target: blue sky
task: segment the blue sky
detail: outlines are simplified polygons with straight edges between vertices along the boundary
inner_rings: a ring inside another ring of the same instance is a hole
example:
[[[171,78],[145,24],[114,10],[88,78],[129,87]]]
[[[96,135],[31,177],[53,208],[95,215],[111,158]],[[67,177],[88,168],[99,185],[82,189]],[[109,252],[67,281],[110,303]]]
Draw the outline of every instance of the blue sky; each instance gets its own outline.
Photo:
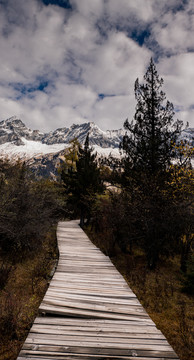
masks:
[[[194,0],[63,0],[0,0],[0,121],[16,114],[29,128],[47,131],[81,122],[94,121],[102,130],[122,128],[125,118],[132,119],[135,111],[134,84],[137,76],[141,81],[152,56],[155,61],[159,74],[164,80],[164,89],[168,100],[172,101],[177,112],[175,116],[194,128]]]

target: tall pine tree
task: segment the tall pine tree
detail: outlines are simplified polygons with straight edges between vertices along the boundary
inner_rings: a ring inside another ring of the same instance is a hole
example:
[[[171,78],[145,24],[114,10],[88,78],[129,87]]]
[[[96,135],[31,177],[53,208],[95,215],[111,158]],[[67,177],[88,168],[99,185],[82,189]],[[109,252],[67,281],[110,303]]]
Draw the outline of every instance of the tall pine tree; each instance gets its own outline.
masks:
[[[173,104],[166,100],[166,96],[162,90],[163,80],[158,74],[152,58],[144,78],[144,83],[140,84],[138,78],[135,83],[135,97],[137,101],[136,109],[134,119],[130,122],[126,119],[124,126],[128,133],[123,137],[121,147],[126,154],[124,161],[123,184],[124,190],[128,195],[131,200],[131,207],[134,211],[135,217],[133,222],[137,221],[137,237],[143,246],[147,256],[147,261],[150,268],[155,267],[160,254],[169,254],[176,245],[179,235],[176,231],[177,227],[175,203],[169,197],[169,185],[171,174],[168,170],[170,166],[172,158],[176,155],[175,148],[175,144],[181,128],[181,122],[173,120],[174,113]]]
[[[165,94],[161,89],[163,83],[163,79],[159,77],[156,68],[152,59],[144,77],[145,83],[140,85],[138,78],[135,83],[135,97],[137,101],[136,110],[133,121],[129,122],[127,119],[124,124],[124,128],[130,133],[124,136],[121,147],[126,153],[129,167],[135,170],[143,171],[150,174],[154,174],[159,171],[166,169],[169,165],[172,158],[175,154],[174,147],[177,137],[180,132],[181,124],[178,120],[174,122],[173,118],[174,114],[173,104],[168,101],[164,104],[166,98]]]

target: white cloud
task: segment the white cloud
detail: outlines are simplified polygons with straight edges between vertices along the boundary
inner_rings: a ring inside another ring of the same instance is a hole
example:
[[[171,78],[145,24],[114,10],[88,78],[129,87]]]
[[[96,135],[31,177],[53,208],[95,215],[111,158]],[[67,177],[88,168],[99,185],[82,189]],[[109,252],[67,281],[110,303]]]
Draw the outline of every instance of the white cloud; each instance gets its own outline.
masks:
[[[135,80],[138,74],[142,75],[145,69],[145,64],[150,59],[151,53],[150,51],[137,45],[134,41],[128,38],[124,33],[117,32],[110,34],[106,42],[104,42],[101,46],[97,47],[94,56],[93,62],[89,64],[82,64],[84,81],[94,88],[98,93],[113,94],[119,95],[129,93],[130,86],[133,86]]]
[[[65,46],[63,37],[64,15],[59,9],[55,7],[51,9],[43,6],[39,11],[38,4],[34,16],[34,26],[32,26],[32,22],[33,12],[31,8],[28,9],[29,11],[26,24],[11,24],[11,28],[14,28],[14,32],[12,32],[6,36],[2,35],[0,39],[1,57],[1,62],[2,70],[0,74],[0,80],[15,82],[21,82],[25,84],[29,82],[33,82],[36,77],[43,76],[49,72],[49,69],[56,70],[63,63]],[[35,4],[36,2],[29,2]]]
[[[177,117],[185,122],[188,121],[194,127],[194,121],[193,112],[192,108],[194,103],[193,99],[194,69],[194,53],[188,53],[170,57],[161,61],[159,65],[159,72],[163,77],[165,81],[165,88],[166,94],[168,99],[173,102],[175,108],[182,109],[177,115]]]
[[[93,110],[93,116],[94,122],[98,123],[101,129],[107,130],[108,129],[113,129],[122,128],[125,120],[128,118],[132,120],[134,113],[135,106],[135,102],[134,95],[129,96],[125,95],[123,96],[119,96],[107,97],[102,100],[97,101]]]
[[[141,79],[146,70],[149,60],[156,50],[158,55],[162,52],[158,65],[159,74],[164,77],[167,96],[177,108],[183,109],[182,116],[186,119],[193,116],[192,103],[193,83],[193,52],[187,53],[194,45],[192,36],[194,23],[192,12],[193,2],[192,0],[178,10],[182,0],[155,0],[120,0],[71,0],[74,10],[69,10],[53,5],[46,6],[39,0],[28,1],[24,0],[7,0],[1,5],[0,18],[0,119],[6,118],[16,114],[31,128],[38,128],[45,131],[56,128],[86,121],[94,121],[105,130],[121,127],[126,117],[132,118],[135,110],[134,87],[134,82],[137,77]],[[151,36],[142,47],[132,38],[132,34],[139,34],[149,29]],[[114,95],[99,100],[99,93],[107,95]],[[40,90],[44,84],[44,91]]]
[[[0,97],[0,119],[6,119],[12,116],[14,115],[12,114],[17,114],[17,116],[22,117],[23,111],[23,110],[19,103],[18,102],[13,100],[6,97]]]
[[[159,21],[159,22],[154,24],[153,29],[153,33],[155,38],[159,44],[164,50],[166,52],[170,52],[171,54],[175,54],[187,51],[188,48],[194,50],[194,38],[192,35],[194,31],[194,13],[192,13],[187,9],[176,13],[170,12],[164,15]]]
[[[93,20],[102,16],[104,11],[104,0],[93,0],[89,2],[87,1],[89,0],[81,0],[83,1],[77,0],[72,0],[71,2],[76,8],[78,12],[79,13],[89,19],[87,20],[89,21]]]
[[[144,21],[146,22],[152,19],[154,15],[153,10],[153,1],[151,0],[135,0],[137,1],[129,0],[120,0],[122,1],[114,0],[108,0],[107,3],[107,7],[108,13],[111,19],[118,19],[122,17],[127,25],[127,21],[131,21],[131,17],[135,17],[140,21]],[[133,24],[134,28],[135,24]]]

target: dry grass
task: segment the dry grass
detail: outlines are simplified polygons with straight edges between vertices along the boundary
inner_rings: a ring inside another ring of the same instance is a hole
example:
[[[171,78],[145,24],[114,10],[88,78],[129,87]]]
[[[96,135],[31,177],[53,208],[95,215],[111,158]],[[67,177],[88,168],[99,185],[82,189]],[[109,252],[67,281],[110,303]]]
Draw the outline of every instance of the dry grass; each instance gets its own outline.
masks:
[[[48,286],[49,276],[56,260],[57,255],[55,234],[53,232],[48,235],[43,242],[43,246],[37,255],[33,253],[31,258],[12,266],[11,271],[9,272],[7,281],[0,293],[0,306],[1,310],[0,319],[0,360],[15,360],[34,320],[37,315],[39,306]],[[0,267],[3,260],[0,258]],[[9,269],[8,259],[6,260],[7,265]]]
[[[194,339],[194,316],[193,297],[182,293],[180,265],[179,257],[161,261],[155,271],[151,271],[147,269],[145,256],[141,250],[135,248],[133,255],[127,254],[123,254],[117,247],[115,256],[111,258],[112,262],[125,279],[134,293],[135,293],[141,303],[157,326],[162,332],[181,360],[189,360],[193,359]],[[98,236],[92,232],[87,230],[88,235],[95,245],[102,249],[105,254],[108,247],[108,239],[104,237],[104,234],[98,234]]]

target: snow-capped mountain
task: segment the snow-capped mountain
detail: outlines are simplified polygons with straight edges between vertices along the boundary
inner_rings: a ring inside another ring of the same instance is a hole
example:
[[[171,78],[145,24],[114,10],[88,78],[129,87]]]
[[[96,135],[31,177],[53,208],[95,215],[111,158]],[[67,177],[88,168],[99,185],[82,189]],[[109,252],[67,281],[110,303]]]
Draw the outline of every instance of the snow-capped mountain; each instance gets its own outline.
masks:
[[[0,144],[4,144],[10,142],[18,146],[27,144],[25,140],[39,142],[43,144],[49,145],[58,144],[63,144],[68,145],[71,140],[75,138],[82,144],[84,143],[87,134],[89,133],[90,139],[90,145],[95,145],[99,146],[103,148],[118,148],[122,137],[124,133],[123,129],[104,132],[96,125],[92,122],[90,122],[78,125],[73,124],[70,128],[65,128],[67,127],[57,129],[48,133],[42,133],[38,130],[32,130],[26,127],[24,123],[19,119],[15,117],[11,117],[10,119],[4,120],[0,122]]]
[[[104,132],[96,125],[92,122],[90,122],[77,125],[73,124],[70,128],[60,128],[54,131],[47,134],[43,137],[42,142],[48,144],[64,143],[68,144],[72,139],[77,138],[80,144],[83,144],[85,140],[88,133],[90,138],[90,145],[97,145],[103,148],[107,148],[109,147],[113,148],[118,147],[121,140],[122,134],[122,130],[118,131],[110,132],[111,131]]]
[[[16,145],[24,145],[22,138],[27,139],[25,140],[41,141],[42,138],[44,134],[41,133],[37,130],[32,130],[26,127],[24,123],[21,120],[14,116],[6,120],[1,121],[0,124],[0,144],[4,144],[8,142],[11,142]]]
[[[33,171],[40,175],[47,176],[51,174],[55,175],[59,165],[63,160],[64,151],[69,147],[69,142],[76,137],[80,144],[84,144],[87,134],[89,133],[90,144],[98,154],[108,156],[110,153],[115,156],[119,156],[119,145],[124,133],[124,130],[116,130],[104,132],[96,125],[92,122],[90,122],[78,125],[73,125],[69,128],[64,127],[48,133],[43,133],[38,130],[30,130],[21,120],[14,116],[6,120],[0,121],[0,156],[15,159],[19,158],[27,160]]]
[[[73,124],[70,128],[60,128],[48,133],[44,133],[37,130],[30,130],[21,120],[14,116],[6,120],[0,121],[0,156],[2,157],[7,156],[13,158],[19,158],[28,160],[32,168],[39,168],[39,174],[44,169],[44,174],[53,173],[63,157],[63,153],[68,146],[69,148],[69,142],[76,137],[80,144],[84,144],[87,134],[89,133],[90,144],[99,155],[104,155],[108,156],[110,153],[114,156],[119,156],[119,145],[125,132],[123,129],[115,130],[111,130],[103,131],[96,125],[92,122],[77,125]],[[180,138],[180,140],[185,140],[194,146],[194,128],[189,128],[182,131]]]

